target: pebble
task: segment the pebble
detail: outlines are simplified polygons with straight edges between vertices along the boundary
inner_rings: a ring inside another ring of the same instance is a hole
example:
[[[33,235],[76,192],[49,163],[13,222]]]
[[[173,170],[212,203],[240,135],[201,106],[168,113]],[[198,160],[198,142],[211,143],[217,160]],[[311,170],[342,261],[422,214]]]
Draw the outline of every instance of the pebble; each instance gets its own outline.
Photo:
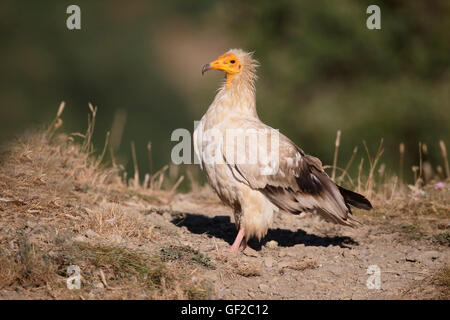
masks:
[[[260,290],[265,293],[269,293],[270,291],[270,287],[268,285],[264,284],[260,284],[259,287]]]
[[[439,258],[441,254],[437,251],[427,251],[422,254],[421,255],[421,260],[428,261],[426,260],[431,261],[429,260],[433,261]]]
[[[115,244],[120,244],[123,240],[123,239],[120,235],[116,234],[112,234],[109,238],[110,241]]]
[[[407,252],[405,256],[405,260],[408,262],[413,262],[411,263],[417,262],[417,254],[418,256],[417,252]]]
[[[169,220],[167,221],[173,220],[172,215],[168,212],[164,212],[162,215],[165,220]]]
[[[86,242],[87,240],[87,238],[81,235],[77,235],[79,236],[75,236],[73,239],[73,241],[78,242]]]
[[[85,236],[88,238],[95,238],[99,236],[97,233],[90,229],[89,229],[85,232]]]
[[[248,247],[243,251],[244,255],[251,257],[259,257],[259,253],[255,250],[249,247]]]
[[[291,257],[295,257],[293,258],[297,257],[297,253],[295,252],[287,252],[287,256]]]
[[[275,259],[272,258],[272,257],[268,257],[264,259],[264,263],[266,267],[270,268],[276,263]]]
[[[274,240],[272,240],[266,243],[266,247],[273,249],[278,247],[278,242]]]
[[[226,289],[223,287],[222,287],[218,289],[217,292],[217,299],[223,299],[224,296],[226,292]]]
[[[32,229],[38,224],[36,223],[31,221],[27,221],[26,224],[26,226],[30,228],[31,229]]]
[[[442,254],[440,252],[433,250],[429,250],[431,251],[419,252],[410,252],[406,254],[406,261],[409,262],[416,263],[414,262],[424,263],[428,263],[433,262],[441,257]]]

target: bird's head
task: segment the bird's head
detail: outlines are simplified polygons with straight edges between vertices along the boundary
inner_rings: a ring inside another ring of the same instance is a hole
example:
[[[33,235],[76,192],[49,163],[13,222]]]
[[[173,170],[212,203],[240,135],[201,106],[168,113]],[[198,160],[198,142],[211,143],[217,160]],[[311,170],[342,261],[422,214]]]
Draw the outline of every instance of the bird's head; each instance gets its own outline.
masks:
[[[206,71],[213,70],[219,70],[224,72],[226,76],[226,86],[228,86],[235,77],[237,75],[244,73],[254,75],[255,67],[257,66],[257,62],[252,59],[252,54],[244,51],[240,49],[232,49],[218,57],[217,59],[203,66],[202,71],[202,76]]]

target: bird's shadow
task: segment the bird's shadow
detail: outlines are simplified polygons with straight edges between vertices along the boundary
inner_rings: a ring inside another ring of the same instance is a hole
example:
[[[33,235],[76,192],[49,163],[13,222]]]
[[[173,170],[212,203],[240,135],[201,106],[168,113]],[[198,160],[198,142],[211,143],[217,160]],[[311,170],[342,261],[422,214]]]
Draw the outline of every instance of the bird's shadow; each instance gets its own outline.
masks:
[[[358,245],[358,242],[347,236],[343,236],[323,237],[308,233],[300,229],[294,231],[278,228],[276,229],[269,229],[267,235],[260,241],[254,238],[247,242],[249,246],[256,250],[260,250],[263,245],[269,241],[274,240],[282,247],[291,247],[300,244],[307,246],[320,246],[324,247],[331,246],[338,246],[342,248],[351,248],[350,245]],[[221,216],[209,217],[199,214],[186,213],[182,217],[178,217],[170,221],[176,226],[181,227],[185,226],[189,231],[195,234],[205,234],[209,236],[222,239],[231,245],[237,233],[234,223],[231,222],[229,216]]]

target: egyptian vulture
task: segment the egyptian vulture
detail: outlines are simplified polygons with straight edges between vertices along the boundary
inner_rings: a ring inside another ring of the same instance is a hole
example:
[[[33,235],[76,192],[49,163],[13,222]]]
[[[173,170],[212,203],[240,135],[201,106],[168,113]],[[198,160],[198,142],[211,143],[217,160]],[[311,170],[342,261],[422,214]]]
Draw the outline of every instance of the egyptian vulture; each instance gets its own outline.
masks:
[[[328,221],[352,227],[360,224],[352,215],[350,206],[368,210],[372,208],[371,204],[364,196],[336,185],[323,170],[321,161],[317,158],[307,154],[289,139],[260,120],[257,114],[255,102],[255,86],[257,61],[252,58],[252,54],[238,49],[232,49],[203,67],[202,74],[213,69],[225,72],[225,80],[211,104],[194,131],[194,149],[202,170],[206,173],[209,183],[224,203],[232,208],[238,233],[230,251],[234,254],[246,248],[247,240],[254,236],[260,239],[265,235],[272,222],[274,213],[281,209],[294,214],[306,211],[318,214]]]

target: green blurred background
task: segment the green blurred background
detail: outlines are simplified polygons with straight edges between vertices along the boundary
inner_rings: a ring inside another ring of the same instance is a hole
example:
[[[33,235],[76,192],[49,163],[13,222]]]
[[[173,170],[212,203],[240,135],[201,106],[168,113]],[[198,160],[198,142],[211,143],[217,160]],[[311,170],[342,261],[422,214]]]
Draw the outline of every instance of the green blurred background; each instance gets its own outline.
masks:
[[[343,130],[338,165],[344,166],[355,146],[359,146],[359,158],[363,155],[362,141],[366,140],[370,150],[374,153],[380,139],[384,137],[385,151],[382,161],[391,173],[397,173],[399,161],[399,143],[404,142],[406,146],[405,177],[412,176],[410,166],[418,163],[418,141],[427,143],[430,163],[443,166],[438,142],[443,139],[449,148],[450,129],[450,1],[415,1],[405,0],[385,1],[337,0],[305,1],[205,1],[33,1],[1,0],[0,5],[0,98],[1,140],[8,139],[30,127],[39,127],[53,119],[60,101],[67,101],[63,116],[65,132],[82,132],[87,128],[88,101],[99,107],[94,141],[99,151],[103,146],[106,132],[126,118],[122,139],[114,138],[118,160],[131,171],[130,141],[135,141],[141,173],[148,171],[147,142],[152,141],[153,170],[170,163],[170,151],[176,143],[169,140],[175,128],[186,128],[193,132],[193,121],[199,119],[212,101],[223,75],[216,71],[201,77],[201,66],[229,49],[236,47],[255,52],[255,56],[261,63],[257,85],[257,104],[260,118],[288,136],[308,153],[319,156],[326,165],[332,163],[336,130]],[[66,26],[66,9],[71,3],[81,6],[81,30],[69,31]],[[366,25],[366,7],[375,3],[381,7],[381,30],[367,30]],[[354,171],[359,160],[355,160]]]

